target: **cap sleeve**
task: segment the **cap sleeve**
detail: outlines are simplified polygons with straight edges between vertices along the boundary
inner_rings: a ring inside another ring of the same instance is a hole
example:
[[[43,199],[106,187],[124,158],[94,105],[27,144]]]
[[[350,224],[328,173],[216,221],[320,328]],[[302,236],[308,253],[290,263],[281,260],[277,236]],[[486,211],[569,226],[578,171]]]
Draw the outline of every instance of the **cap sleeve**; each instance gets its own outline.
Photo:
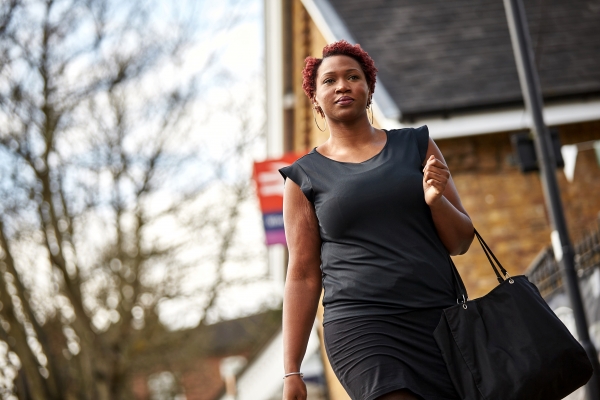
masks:
[[[424,163],[427,152],[429,141],[429,131],[427,125],[425,125],[418,128],[414,128],[414,133],[415,135],[421,163]]]
[[[283,176],[285,182],[287,177],[297,184],[308,200],[312,203],[314,203],[314,198],[312,186],[310,179],[302,167],[296,162],[284,168],[279,169],[280,174]]]

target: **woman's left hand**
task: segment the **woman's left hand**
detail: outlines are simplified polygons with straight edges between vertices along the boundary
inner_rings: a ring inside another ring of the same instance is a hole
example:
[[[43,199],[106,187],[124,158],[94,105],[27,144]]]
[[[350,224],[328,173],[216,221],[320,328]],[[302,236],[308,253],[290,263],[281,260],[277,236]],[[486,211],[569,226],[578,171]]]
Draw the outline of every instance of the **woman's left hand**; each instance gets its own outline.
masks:
[[[438,202],[441,198],[444,192],[450,176],[450,171],[445,163],[431,155],[427,161],[423,171],[424,175],[423,180],[423,189],[426,203],[431,206]]]

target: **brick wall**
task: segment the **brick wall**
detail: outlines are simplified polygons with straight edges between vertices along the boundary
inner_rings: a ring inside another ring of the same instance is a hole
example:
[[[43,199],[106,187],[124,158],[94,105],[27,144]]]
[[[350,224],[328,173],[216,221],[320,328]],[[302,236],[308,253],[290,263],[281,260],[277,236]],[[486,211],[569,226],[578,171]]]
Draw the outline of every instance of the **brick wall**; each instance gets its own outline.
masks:
[[[223,357],[208,357],[183,365],[156,365],[154,370],[145,374],[137,374],[132,380],[132,389],[135,400],[150,400],[151,394],[148,385],[148,379],[151,374],[166,371],[174,373],[179,382],[187,400],[215,400],[224,389],[224,383],[220,374],[220,362]]]
[[[240,355],[250,359],[250,352],[236,353],[231,354],[201,358],[187,362],[183,362],[176,364],[156,365],[155,368],[145,373],[140,373],[134,376],[132,380],[132,392],[136,400],[149,400],[151,395],[148,385],[148,379],[151,374],[166,371],[174,373],[182,392],[185,394],[187,400],[214,400],[219,398],[224,392],[225,384],[220,374],[220,362],[227,356],[235,356]]]
[[[212,357],[205,360],[199,361],[191,368],[184,373],[182,377],[182,385],[185,389],[186,400],[214,400],[223,391],[224,384],[220,374],[219,366],[222,359],[221,357]]]
[[[442,140],[437,143],[446,159],[463,203],[478,230],[506,268],[513,274],[521,274],[540,250],[550,242],[550,229],[540,180],[537,172],[525,174],[521,173],[513,158],[509,132]],[[567,182],[562,169],[556,170],[571,238],[575,241],[585,233],[590,221],[596,218],[600,209],[600,172],[593,150],[578,153],[574,182]],[[497,282],[484,254],[475,241],[468,253],[454,258],[472,299],[483,295],[495,286]],[[568,144],[600,139],[600,121],[591,123],[576,124],[559,127],[561,143]]]

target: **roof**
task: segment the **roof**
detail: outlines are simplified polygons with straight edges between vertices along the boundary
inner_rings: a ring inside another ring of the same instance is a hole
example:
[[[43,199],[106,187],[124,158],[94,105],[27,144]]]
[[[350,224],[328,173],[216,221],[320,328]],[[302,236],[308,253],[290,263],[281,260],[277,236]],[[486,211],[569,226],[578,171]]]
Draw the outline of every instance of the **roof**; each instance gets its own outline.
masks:
[[[322,18],[338,27],[340,20],[351,38],[342,37],[359,43],[373,57],[379,70],[378,78],[400,110],[403,118],[468,110],[513,105],[523,103],[503,2],[498,0],[419,0],[313,0],[320,10],[335,10],[335,15],[324,13]],[[583,0],[524,0],[544,97],[548,100],[600,93],[600,3]]]
[[[232,355],[241,354],[252,357],[278,332],[281,326],[281,310],[270,310],[265,312],[238,319],[224,321],[209,325],[203,325],[185,330],[169,331],[165,329],[157,329],[151,338],[140,338],[134,345],[136,370],[142,370],[147,367],[154,368],[158,360],[166,364],[175,363],[180,365],[190,362],[195,362],[204,357],[223,357]]]

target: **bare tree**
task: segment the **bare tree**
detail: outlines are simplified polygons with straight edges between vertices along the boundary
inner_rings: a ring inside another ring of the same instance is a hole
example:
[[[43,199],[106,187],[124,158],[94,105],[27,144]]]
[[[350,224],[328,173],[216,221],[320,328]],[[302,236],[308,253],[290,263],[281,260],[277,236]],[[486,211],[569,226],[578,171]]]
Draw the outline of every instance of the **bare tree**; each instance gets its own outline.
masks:
[[[198,304],[201,325],[217,302],[219,291],[235,282],[225,276],[226,264],[250,255],[236,248],[236,232],[240,209],[252,193],[247,171],[248,152],[263,130],[249,109],[242,107],[236,114],[239,135],[231,144],[231,153],[219,161],[202,155],[195,144],[194,127],[203,118],[196,113],[202,76],[175,67],[194,43],[193,23],[185,18],[191,9],[176,12],[162,3],[134,2],[121,3],[108,0],[33,0],[23,3],[11,0],[0,8],[0,136],[0,340],[7,344],[14,377],[14,386],[4,388],[24,399],[112,399],[131,398],[129,380],[135,360],[153,347],[165,345],[154,336],[165,330],[159,319],[159,307],[174,299]],[[213,53],[195,70],[218,77],[214,66],[219,54]],[[208,284],[197,276],[209,262],[214,273]],[[216,30],[228,29],[236,18],[230,18],[215,25]],[[218,202],[208,198],[218,192]]]

